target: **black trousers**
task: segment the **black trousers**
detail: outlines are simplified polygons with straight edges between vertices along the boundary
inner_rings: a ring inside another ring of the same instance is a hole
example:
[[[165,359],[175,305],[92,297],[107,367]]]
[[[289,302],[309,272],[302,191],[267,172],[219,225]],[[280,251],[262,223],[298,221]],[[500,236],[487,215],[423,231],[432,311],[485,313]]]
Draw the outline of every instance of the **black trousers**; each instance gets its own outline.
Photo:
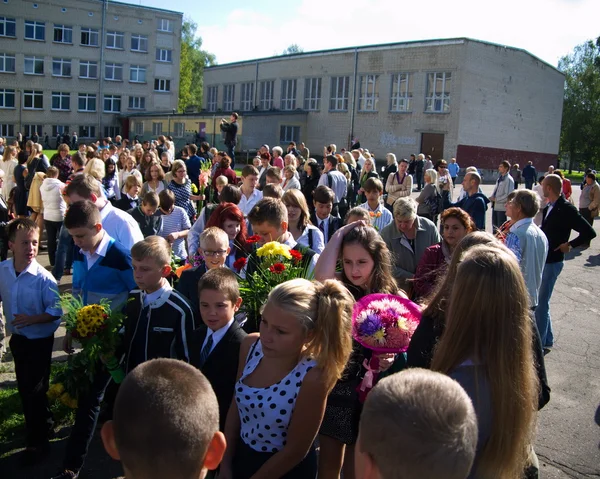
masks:
[[[59,235],[62,225],[62,221],[58,222],[44,220],[44,224],[46,229],[47,235],[48,249],[48,253],[50,265],[54,267]]]
[[[35,339],[30,339],[18,334],[12,334],[9,344],[13,355],[18,388],[22,404],[25,420],[27,446],[36,447],[43,445],[48,441],[48,437],[53,427],[53,421],[46,394],[48,392],[52,350],[54,341],[54,335],[45,338]]]
[[[579,208],[579,212],[588,223],[592,226],[593,226],[594,222],[591,211],[589,208]]]
[[[262,466],[266,462],[276,453],[262,452],[256,451],[250,447],[240,438],[237,444],[233,461],[233,477],[236,479],[250,479]],[[283,476],[280,479],[316,479],[318,467],[317,455],[313,446],[305,458],[291,470]]]

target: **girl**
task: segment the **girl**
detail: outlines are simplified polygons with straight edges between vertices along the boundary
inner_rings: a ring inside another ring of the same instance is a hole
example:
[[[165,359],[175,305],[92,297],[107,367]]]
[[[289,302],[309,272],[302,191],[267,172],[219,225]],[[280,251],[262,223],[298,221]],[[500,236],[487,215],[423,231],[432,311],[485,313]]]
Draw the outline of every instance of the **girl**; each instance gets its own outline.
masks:
[[[188,216],[184,209],[175,205],[175,196],[172,191],[167,189],[163,191],[159,194],[161,216],[162,220],[162,227],[159,234],[166,239],[171,245],[172,251],[175,257],[184,260],[188,257],[185,245],[185,240],[191,227],[191,224]]]
[[[138,168],[142,176],[142,177],[146,177],[147,171],[150,166],[155,162],[158,162],[159,160],[155,153],[152,151],[145,152],[142,157],[142,161],[139,164]]]
[[[233,270],[233,264],[238,258],[247,256],[248,252],[246,221],[243,214],[239,208],[233,203],[226,202],[221,204],[216,208],[206,224],[206,228],[215,226],[225,231],[229,238],[230,252],[225,261],[226,266]]]
[[[364,184],[366,180],[372,177],[378,178],[378,174],[377,174],[374,161],[370,157],[366,159],[361,173],[359,182],[360,188],[358,191],[359,197],[359,204],[366,203],[366,197],[363,188]]]
[[[311,224],[309,211],[304,197],[300,191],[296,189],[292,189],[283,194],[282,200],[286,207],[288,212],[288,230],[292,235],[297,243],[307,247],[319,254],[322,252],[325,247],[323,233],[317,228]]]
[[[387,165],[382,174],[382,177],[386,183],[385,182],[384,187],[387,186],[387,180],[391,174],[395,174],[398,170],[398,163],[396,157],[396,155],[392,153],[388,153],[386,156]],[[384,195],[388,193],[386,189],[384,188]]]
[[[393,212],[393,204],[398,198],[410,196],[412,192],[412,176],[408,174],[407,170],[409,165],[407,159],[402,159],[399,164],[397,172],[391,174],[386,178],[385,190],[388,195],[386,201],[386,208]]]
[[[140,146],[136,146],[131,152],[135,158],[136,164],[141,164],[144,155],[144,151],[142,147]],[[124,168],[125,166],[125,162],[124,162],[120,165],[120,169]]]
[[[434,169],[430,169],[425,172],[424,178],[425,182],[425,186],[421,191],[415,200],[418,204],[417,215],[428,219],[437,224],[437,214],[432,214],[431,203],[441,196],[438,184],[438,177],[437,173]]]
[[[147,173],[145,177],[146,181],[142,187],[141,197],[143,198],[147,192],[154,192],[158,194],[162,191],[168,187],[168,185],[164,178],[165,178],[165,174],[163,170],[158,162],[153,162],[147,170]]]
[[[14,177],[14,170],[18,164],[17,157],[17,149],[13,146],[6,146],[5,149],[2,160],[0,163],[0,169],[5,173],[4,178],[4,182],[1,193],[6,200],[9,196],[11,191],[16,185]]]
[[[169,155],[161,155],[160,160],[160,165],[163,170],[164,174],[166,175],[170,173],[172,168],[172,163],[168,156]],[[183,149],[186,151],[187,153],[187,149]]]
[[[143,178],[140,172],[136,168],[136,162],[135,157],[129,155],[125,163],[125,168],[119,172],[119,184],[122,188],[121,192],[126,193],[124,186],[127,179],[130,175],[136,176],[141,185],[143,182]]]
[[[240,362],[234,398],[228,413],[225,431],[228,447],[223,460],[219,477],[223,479],[270,479],[274,478],[297,479],[315,479],[317,472],[316,453],[312,445],[322,419],[328,392],[341,374],[351,351],[351,321],[353,298],[338,281],[312,282],[303,279],[296,279],[284,283],[273,289],[263,310],[259,333],[250,335],[241,343]]]
[[[109,158],[105,163],[105,168],[106,172],[104,177],[102,183],[107,199],[114,205],[115,202],[121,199],[121,194],[118,181],[117,168],[117,162],[113,158]]]
[[[126,169],[128,159],[130,155],[127,151],[122,151],[118,156],[118,161],[117,166],[119,171],[122,171]],[[134,158],[137,158],[135,155],[138,151],[139,150],[135,149],[134,148],[133,153]],[[135,160],[137,163],[137,159]]]
[[[359,188],[359,167],[354,157],[350,152],[346,151],[342,155],[344,162],[348,167],[351,177],[350,183],[352,188],[352,191],[349,190],[350,195],[348,198],[350,207],[356,206],[357,202],[357,192]]]
[[[175,194],[175,205],[184,209],[189,217],[191,223],[193,223],[196,215],[196,211],[193,202],[201,200],[200,196],[192,195],[191,182],[187,175],[187,169],[185,163],[181,160],[176,160],[173,164],[171,172],[172,172],[172,179],[167,188]]]
[[[471,398],[477,414],[479,430],[475,461],[469,477],[517,478],[522,476],[526,466],[528,453],[534,433],[539,384],[536,375],[532,346],[533,324],[529,316],[527,289],[516,258],[504,248],[477,247],[466,253],[458,267],[447,313],[445,330],[435,350],[431,369],[446,374],[461,384]]]

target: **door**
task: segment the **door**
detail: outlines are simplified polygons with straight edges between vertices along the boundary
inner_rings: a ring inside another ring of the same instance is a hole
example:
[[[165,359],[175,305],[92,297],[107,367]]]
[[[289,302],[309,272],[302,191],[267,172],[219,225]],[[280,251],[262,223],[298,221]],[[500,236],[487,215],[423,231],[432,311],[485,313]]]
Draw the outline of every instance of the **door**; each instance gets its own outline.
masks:
[[[427,155],[431,155],[433,163],[437,160],[443,159],[444,134],[432,133],[422,133],[421,140],[421,147],[420,152],[427,156]]]

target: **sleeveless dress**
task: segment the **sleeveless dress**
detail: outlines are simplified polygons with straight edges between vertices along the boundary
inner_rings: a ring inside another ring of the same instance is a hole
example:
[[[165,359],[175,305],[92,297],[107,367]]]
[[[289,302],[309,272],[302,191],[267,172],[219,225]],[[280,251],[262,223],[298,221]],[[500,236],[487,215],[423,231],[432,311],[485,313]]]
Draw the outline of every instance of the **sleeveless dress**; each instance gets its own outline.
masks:
[[[268,459],[285,447],[288,427],[294,410],[297,397],[305,375],[317,364],[312,358],[303,358],[294,369],[278,382],[265,388],[255,388],[245,385],[244,381],[256,368],[264,356],[261,342],[258,339],[249,352],[242,375],[235,385],[235,398],[241,422],[240,437],[233,460],[233,477],[240,479],[249,478],[258,471]],[[310,479],[316,477],[317,469],[316,453],[312,448],[307,456],[295,467],[281,478],[287,479]]]

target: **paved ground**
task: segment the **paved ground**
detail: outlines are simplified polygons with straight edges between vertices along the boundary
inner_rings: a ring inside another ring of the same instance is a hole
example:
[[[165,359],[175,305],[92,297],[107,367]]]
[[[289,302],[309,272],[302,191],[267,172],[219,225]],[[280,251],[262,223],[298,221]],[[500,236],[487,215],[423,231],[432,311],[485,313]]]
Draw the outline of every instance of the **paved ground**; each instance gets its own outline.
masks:
[[[588,250],[571,252],[557,283],[551,305],[551,310],[556,340],[554,349],[545,359],[551,389],[551,401],[539,414],[536,448],[541,464],[541,477],[552,479],[600,477],[600,305],[598,300],[600,272],[600,239],[596,239]],[[0,459],[1,478],[48,479],[60,464],[69,430],[62,429],[53,444],[53,454],[46,464],[36,470],[24,471],[17,468],[19,442],[0,445],[0,455],[12,451],[4,459]],[[102,479],[119,477],[122,473],[119,464],[109,458],[103,450],[98,435],[94,440],[82,479]],[[55,346],[55,356],[59,360],[63,354],[60,345],[61,341],[58,337]],[[579,188],[574,184],[574,193],[576,204],[579,196]],[[492,186],[485,185],[483,189],[486,194],[491,194]],[[600,220],[595,222],[595,230],[600,234]],[[43,264],[47,264],[47,258],[44,254],[39,258]],[[491,230],[491,221],[488,213],[488,230]],[[61,284],[68,284],[69,278],[64,278]],[[0,387],[5,384],[0,376]],[[3,379],[11,381],[9,375]]]

